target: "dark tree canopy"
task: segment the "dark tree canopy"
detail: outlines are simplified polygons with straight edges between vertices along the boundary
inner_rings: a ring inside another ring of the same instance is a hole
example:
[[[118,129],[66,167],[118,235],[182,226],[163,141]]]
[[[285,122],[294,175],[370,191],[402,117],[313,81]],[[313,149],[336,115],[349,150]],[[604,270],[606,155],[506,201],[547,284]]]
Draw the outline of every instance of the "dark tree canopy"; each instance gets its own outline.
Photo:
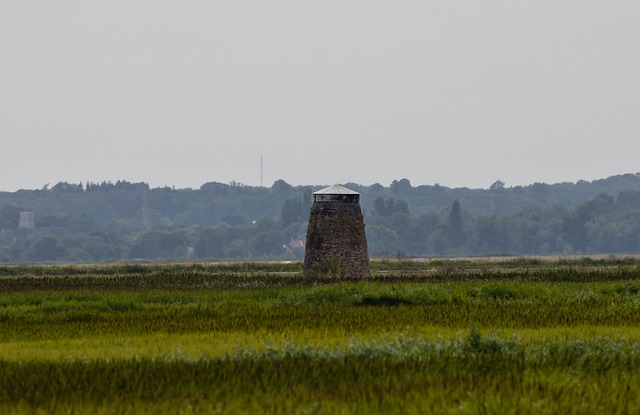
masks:
[[[0,192],[0,263],[49,262],[91,262],[137,260],[295,259],[300,257],[300,241],[304,241],[313,192],[325,186],[293,186],[282,180],[276,180],[271,187],[251,187],[237,183],[208,182],[196,189],[150,188],[147,183],[115,182],[77,184],[62,182],[41,189]],[[446,255],[616,254],[640,252],[640,175],[628,174],[590,182],[564,183],[509,187],[503,181],[496,181],[487,189],[449,188],[438,184],[413,186],[408,179],[394,180],[386,187],[378,183],[368,186],[349,182],[345,185],[361,194],[360,202],[364,213],[370,255],[438,256]],[[18,229],[22,211],[34,212],[36,229]]]

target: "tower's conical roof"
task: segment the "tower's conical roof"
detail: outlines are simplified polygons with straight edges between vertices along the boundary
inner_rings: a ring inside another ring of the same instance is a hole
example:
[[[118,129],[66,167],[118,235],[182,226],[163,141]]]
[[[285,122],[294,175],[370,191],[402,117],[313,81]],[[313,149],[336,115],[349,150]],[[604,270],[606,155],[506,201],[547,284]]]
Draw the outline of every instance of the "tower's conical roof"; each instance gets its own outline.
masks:
[[[312,194],[317,195],[329,195],[333,194],[338,195],[359,195],[359,193],[338,184],[333,185],[317,191]]]

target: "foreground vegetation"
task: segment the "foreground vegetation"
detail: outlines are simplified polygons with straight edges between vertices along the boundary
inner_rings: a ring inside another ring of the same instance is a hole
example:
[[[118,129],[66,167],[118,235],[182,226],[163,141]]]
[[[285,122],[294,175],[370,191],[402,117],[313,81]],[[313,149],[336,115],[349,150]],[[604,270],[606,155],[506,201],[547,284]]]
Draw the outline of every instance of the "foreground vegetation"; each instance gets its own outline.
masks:
[[[332,274],[301,275],[301,264],[223,264],[0,267],[0,412],[7,413],[216,413],[276,412],[311,413],[640,413],[640,293],[640,263],[636,260],[570,260],[550,261],[520,259],[504,261],[392,261],[372,263],[373,278],[366,281],[345,281]]]

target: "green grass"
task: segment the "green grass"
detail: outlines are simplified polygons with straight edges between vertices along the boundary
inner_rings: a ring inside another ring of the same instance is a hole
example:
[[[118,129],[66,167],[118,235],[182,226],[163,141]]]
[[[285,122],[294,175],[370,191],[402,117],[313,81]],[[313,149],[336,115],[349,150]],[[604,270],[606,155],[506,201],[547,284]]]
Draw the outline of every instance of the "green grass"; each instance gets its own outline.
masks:
[[[23,290],[131,290],[166,289],[210,289],[302,287],[335,283],[345,281],[334,276],[312,275],[303,275],[301,262],[283,263],[225,263],[169,265],[159,264],[83,265],[51,266],[44,265],[26,266],[0,266],[0,292],[13,292]],[[572,260],[560,260],[554,261],[522,258],[501,261],[493,260],[372,261],[372,280],[379,282],[444,282],[516,280],[524,281],[571,282],[636,281],[640,272],[640,261],[631,259],[612,259],[592,260],[588,258]]]
[[[328,413],[397,413],[452,410],[464,413],[509,413],[536,412],[536,407],[550,413],[638,412],[640,405],[636,392],[640,385],[638,343],[596,338],[586,342],[549,343],[526,347],[516,342],[484,337],[472,329],[466,337],[448,342],[432,342],[414,337],[400,337],[391,341],[355,343],[341,349],[318,349],[290,345],[279,350],[270,349],[260,352],[237,352],[226,357],[190,359],[181,357],[158,359],[147,358],[1,362],[0,408],[15,410],[38,408],[47,412],[93,411],[104,412],[150,411],[187,413],[216,410],[227,412],[290,412],[313,409]]]
[[[640,413],[640,309],[640,267],[634,260],[546,261],[520,259],[500,262],[470,261],[395,262],[385,269],[382,263],[373,264],[374,278],[364,281],[302,276],[299,264],[224,264],[0,267],[0,413],[368,413]]]

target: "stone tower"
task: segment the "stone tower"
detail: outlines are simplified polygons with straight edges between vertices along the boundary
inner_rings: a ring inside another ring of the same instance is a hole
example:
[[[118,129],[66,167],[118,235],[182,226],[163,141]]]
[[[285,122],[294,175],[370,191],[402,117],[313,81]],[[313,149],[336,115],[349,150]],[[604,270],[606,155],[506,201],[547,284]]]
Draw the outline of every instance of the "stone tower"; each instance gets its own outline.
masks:
[[[306,239],[304,266],[305,271],[310,270],[314,264],[329,261],[339,263],[344,267],[344,276],[352,278],[359,278],[370,277],[370,273],[368,252],[364,221],[359,201],[360,195],[356,192],[339,185],[334,185],[313,193],[314,199],[311,207]]]

